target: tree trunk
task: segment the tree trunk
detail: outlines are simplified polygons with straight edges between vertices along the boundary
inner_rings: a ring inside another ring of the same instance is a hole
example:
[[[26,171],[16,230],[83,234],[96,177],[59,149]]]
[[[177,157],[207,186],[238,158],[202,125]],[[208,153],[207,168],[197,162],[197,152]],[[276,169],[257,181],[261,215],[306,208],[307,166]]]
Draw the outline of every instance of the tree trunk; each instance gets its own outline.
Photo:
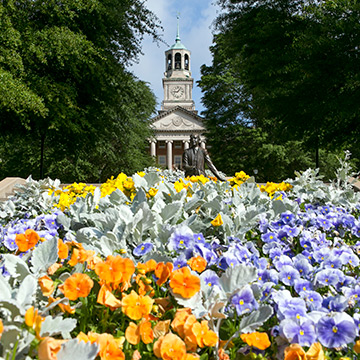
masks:
[[[44,151],[45,137],[45,133],[42,133],[41,136],[41,148],[40,166],[40,179],[43,179],[44,175]]]

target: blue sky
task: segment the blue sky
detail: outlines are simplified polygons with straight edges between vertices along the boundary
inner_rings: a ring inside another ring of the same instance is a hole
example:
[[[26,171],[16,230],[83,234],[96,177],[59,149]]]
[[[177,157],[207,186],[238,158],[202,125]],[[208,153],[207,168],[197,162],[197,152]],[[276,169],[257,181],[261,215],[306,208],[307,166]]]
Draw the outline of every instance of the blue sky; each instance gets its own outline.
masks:
[[[219,8],[213,4],[213,0],[147,0],[145,3],[149,9],[155,13],[160,20],[164,30],[162,38],[168,45],[161,43],[158,45],[152,41],[150,37],[146,37],[143,42],[142,50],[144,55],[140,56],[138,64],[132,65],[129,69],[140,79],[149,83],[149,86],[156,95],[159,109],[163,96],[162,79],[165,68],[164,52],[175,42],[177,27],[177,13],[180,12],[180,37],[182,42],[191,52],[191,69],[194,80],[193,97],[195,103],[195,107],[200,113],[204,108],[200,102],[201,96],[201,90],[196,86],[196,81],[200,79],[200,68],[202,64],[211,65],[212,59],[209,47],[212,43],[212,23],[218,13]]]

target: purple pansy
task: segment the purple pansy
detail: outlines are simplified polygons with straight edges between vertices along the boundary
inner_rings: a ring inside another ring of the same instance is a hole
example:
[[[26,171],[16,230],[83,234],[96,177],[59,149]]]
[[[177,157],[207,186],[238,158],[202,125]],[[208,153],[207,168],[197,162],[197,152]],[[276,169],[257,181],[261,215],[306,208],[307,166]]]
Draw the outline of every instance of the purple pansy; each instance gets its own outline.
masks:
[[[323,298],[322,297],[318,292],[311,290],[310,291],[302,292],[300,294],[301,297],[305,300],[307,308],[312,311],[316,310],[320,310],[322,307]]]
[[[201,273],[200,278],[206,285],[211,287],[220,285],[219,284],[219,276],[212,270],[208,269]]]
[[[357,330],[356,325],[353,320],[351,316],[343,312],[339,313],[331,313],[327,315],[320,318],[316,325],[316,329],[318,337],[318,339],[323,346],[330,348],[338,348],[346,345],[353,342],[357,334]]]
[[[231,302],[234,306],[238,314],[239,315],[243,315],[241,314],[247,313],[256,308],[257,308],[257,304],[250,286],[245,286],[240,292],[234,295],[231,301]]]
[[[280,332],[287,338],[289,342],[293,343],[297,343],[302,346],[311,346],[315,341],[316,343],[316,338],[315,327],[312,321],[304,317],[300,317],[299,319],[294,318],[282,320],[280,324]]]
[[[153,244],[149,242],[145,242],[139,245],[133,250],[133,254],[136,256],[142,256],[150,252],[153,248]]]
[[[189,227],[183,226],[179,226],[181,227],[176,228],[174,232],[171,235],[169,241],[169,246],[170,250],[174,250],[177,251],[182,250],[189,249],[193,248],[194,242],[195,244],[194,237],[192,232]]]
[[[283,284],[290,286],[293,286],[295,283],[295,281],[300,279],[300,275],[298,271],[292,266],[288,265],[284,265],[281,269],[279,273],[279,280],[283,282]]]

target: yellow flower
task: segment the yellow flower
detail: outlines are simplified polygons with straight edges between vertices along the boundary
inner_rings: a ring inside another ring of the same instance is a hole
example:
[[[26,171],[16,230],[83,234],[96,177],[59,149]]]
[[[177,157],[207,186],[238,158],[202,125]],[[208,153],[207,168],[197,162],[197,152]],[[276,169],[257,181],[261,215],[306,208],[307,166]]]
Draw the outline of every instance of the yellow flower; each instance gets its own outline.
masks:
[[[147,194],[149,198],[150,197],[153,197],[157,194],[158,190],[159,189],[151,188],[150,188]]]
[[[29,327],[35,330],[36,337],[40,340],[40,333],[41,325],[44,320],[38,313],[38,309],[35,310],[33,306],[26,311],[25,316],[25,324]]]
[[[211,221],[211,223],[214,227],[218,227],[222,225],[223,225],[223,221],[220,212],[216,217],[216,218]]]

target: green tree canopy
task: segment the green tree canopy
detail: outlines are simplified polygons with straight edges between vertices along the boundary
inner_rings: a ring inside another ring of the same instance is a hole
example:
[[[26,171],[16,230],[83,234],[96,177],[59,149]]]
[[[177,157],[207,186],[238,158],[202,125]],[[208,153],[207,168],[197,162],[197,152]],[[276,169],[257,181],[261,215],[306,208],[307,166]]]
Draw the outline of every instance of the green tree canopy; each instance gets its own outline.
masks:
[[[203,66],[200,85],[204,93],[203,102],[207,109],[204,114],[210,131],[210,143],[216,133],[216,128],[238,126],[257,126],[270,135],[273,143],[283,144],[290,140],[301,141],[307,149],[316,149],[330,146],[334,148],[357,143],[360,133],[360,104],[357,100],[360,92],[359,54],[360,20],[360,4],[356,1],[333,0],[329,1],[263,0],[258,1],[220,0],[223,11],[216,20],[216,33],[212,47],[213,61],[212,66]]]
[[[66,167],[58,171],[70,181],[79,174],[85,180],[87,171],[92,168],[87,180],[97,179],[104,166],[98,152],[111,154],[116,148],[119,161],[107,162],[107,166],[114,166],[111,171],[130,170],[129,157],[144,155],[133,150],[134,144],[139,144],[149,132],[146,120],[154,110],[155,104],[154,96],[147,87],[124,69],[140,53],[142,37],[147,33],[157,39],[158,21],[154,14],[149,11],[140,0],[46,0],[9,0],[0,2],[0,132],[3,137],[1,176],[25,176],[38,170],[41,176],[54,174],[55,164],[66,163]],[[13,165],[16,158],[22,158],[22,171]],[[147,101],[145,107],[137,96],[143,96]],[[28,151],[28,157],[22,155]]]

